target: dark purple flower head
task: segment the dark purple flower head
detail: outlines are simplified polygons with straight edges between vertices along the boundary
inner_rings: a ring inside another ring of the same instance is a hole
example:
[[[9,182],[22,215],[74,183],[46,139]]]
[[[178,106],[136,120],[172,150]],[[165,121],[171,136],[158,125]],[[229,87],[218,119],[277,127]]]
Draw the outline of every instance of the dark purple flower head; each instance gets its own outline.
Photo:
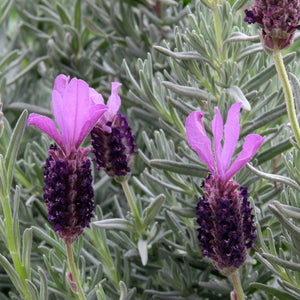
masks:
[[[283,49],[289,46],[292,42],[293,37],[295,33],[296,29],[299,29],[300,14],[300,4],[299,0],[283,0],[279,1],[275,0],[255,0],[255,4],[251,8],[251,10],[245,10],[246,16],[244,20],[250,24],[253,23],[257,23],[262,29],[262,37],[264,41],[265,46],[270,49],[274,49],[274,42],[277,41],[279,49]]]
[[[228,277],[232,273],[244,263],[247,257],[247,248],[254,248],[254,243],[256,236],[254,233],[255,229],[253,222],[254,217],[251,213],[252,208],[249,205],[247,188],[240,187],[232,178],[225,183],[219,178],[211,175],[204,181],[205,196],[200,199],[197,205],[197,216],[199,245],[203,255],[209,257],[217,269]]]
[[[107,174],[112,177],[117,177],[124,176],[131,172],[131,170],[133,163],[133,154],[138,152],[134,149],[136,148],[135,138],[127,121],[126,116],[120,114],[118,111],[121,104],[121,100],[118,93],[121,84],[117,82],[112,82],[112,91],[107,103],[108,109],[99,120],[91,133],[91,143],[93,147],[94,159],[99,170],[102,167]],[[95,104],[104,104],[104,99],[96,96],[92,99]]]
[[[55,145],[51,145],[49,151],[50,155],[46,161],[44,173],[44,198],[48,211],[48,219],[61,238],[68,244],[73,243],[82,232],[85,227],[89,227],[90,220],[93,216],[94,206],[94,194],[92,184],[91,163],[86,154],[89,150],[82,148],[75,152],[66,159],[62,150]]]
[[[106,123],[105,127],[98,123],[91,132],[91,141],[93,148],[92,152],[95,156],[94,159],[99,170],[102,167],[109,176],[114,177],[124,176],[131,172],[131,170],[133,163],[133,154],[138,152],[135,150],[136,144],[134,140],[135,136],[132,134],[131,129],[126,120],[126,116],[117,113],[113,118],[113,120]]]

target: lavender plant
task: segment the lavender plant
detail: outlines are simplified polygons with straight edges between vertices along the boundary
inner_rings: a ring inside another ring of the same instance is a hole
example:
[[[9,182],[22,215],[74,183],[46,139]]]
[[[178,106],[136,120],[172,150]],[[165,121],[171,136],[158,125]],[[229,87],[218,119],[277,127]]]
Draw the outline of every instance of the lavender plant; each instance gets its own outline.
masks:
[[[0,257],[0,299],[230,299],[299,299],[299,175],[298,118],[300,86],[298,60],[299,24],[298,1],[195,0],[191,1],[156,0],[150,1],[119,0],[35,1],[3,0],[0,4],[0,156]],[[29,111],[28,123],[40,127],[45,134],[26,126]],[[66,76],[76,77],[69,83]],[[105,112],[103,98],[108,100]]]

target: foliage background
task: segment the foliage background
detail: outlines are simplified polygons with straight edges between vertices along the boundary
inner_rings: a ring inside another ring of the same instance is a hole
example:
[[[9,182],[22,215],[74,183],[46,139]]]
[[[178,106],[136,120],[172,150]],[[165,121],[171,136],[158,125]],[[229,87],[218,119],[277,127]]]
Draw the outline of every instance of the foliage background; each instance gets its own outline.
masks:
[[[14,155],[13,179],[9,192],[9,199],[14,218],[14,230],[24,266],[28,269],[27,281],[33,299],[75,299],[65,279],[67,264],[63,244],[48,224],[47,213],[43,200],[43,167],[51,141],[47,136],[34,129],[26,127],[19,115],[25,110],[51,116],[51,93],[55,77],[60,73],[80,78],[109,98],[111,81],[121,81],[122,112],[127,114],[129,123],[135,132],[139,150],[130,181],[131,188],[147,228],[140,232],[136,227],[120,185],[102,172],[94,172],[95,201],[97,205],[96,220],[102,220],[101,227],[91,226],[75,244],[75,255],[80,268],[84,290],[90,299],[228,299],[232,286],[229,280],[218,273],[207,259],[202,258],[197,239],[194,208],[201,193],[201,183],[207,173],[207,168],[187,145],[184,126],[187,115],[194,110],[205,110],[208,133],[210,121],[214,115],[214,106],[218,105],[224,119],[231,104],[243,100],[244,109],[241,115],[240,147],[244,137],[251,132],[266,136],[265,143],[248,167],[238,173],[236,179],[242,186],[248,186],[255,212],[258,238],[255,251],[251,251],[248,261],[239,271],[247,299],[300,299],[299,223],[300,217],[300,200],[299,149],[294,144],[286,113],[282,90],[272,60],[262,49],[256,27],[245,24],[243,9],[250,5],[244,0],[231,1],[117,0],[38,0],[0,0],[0,92],[3,105],[3,133],[0,139],[0,153],[3,158],[10,148],[14,131],[21,137],[18,153]],[[5,221],[2,202],[0,248],[0,299],[22,299],[14,277],[11,255],[6,240]],[[298,34],[295,42],[285,53],[284,61],[289,71],[297,109],[300,104]]]

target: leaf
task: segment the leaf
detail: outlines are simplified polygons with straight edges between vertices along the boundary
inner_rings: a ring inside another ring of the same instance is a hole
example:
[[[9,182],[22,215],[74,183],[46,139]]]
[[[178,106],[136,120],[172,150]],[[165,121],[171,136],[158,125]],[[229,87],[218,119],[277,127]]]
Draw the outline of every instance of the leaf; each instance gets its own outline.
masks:
[[[179,95],[181,96],[192,97],[196,99],[202,100],[206,100],[209,98],[209,94],[204,90],[199,89],[195,87],[184,86],[180,85],[167,81],[163,81],[162,84],[167,88]]]
[[[20,187],[18,186],[16,186],[13,205],[13,227],[14,237],[17,249],[20,249],[20,241],[19,222],[19,213],[20,195]]]
[[[6,271],[12,282],[14,286],[19,292],[22,296],[24,292],[24,287],[22,283],[21,279],[14,268],[6,258],[1,254],[0,255],[0,262]]]
[[[38,292],[36,287],[35,286],[30,280],[26,279],[26,283],[29,291],[31,295],[31,300],[39,300],[38,296]]]
[[[172,161],[171,160],[159,159],[154,159],[149,161],[149,165],[154,168],[165,170],[176,173],[191,176],[200,177],[204,177],[207,175],[208,169],[199,165],[195,164],[190,164]]]
[[[148,257],[148,244],[147,240],[145,240],[142,238],[141,237],[138,241],[138,245],[137,243],[139,253],[140,255],[143,266],[145,266],[147,265]]]
[[[287,261],[283,259],[276,256],[272,255],[268,253],[262,253],[262,256],[268,260],[268,261],[272,263],[280,266],[284,268],[292,270],[298,272],[300,272],[300,264],[291,261]]]
[[[57,3],[56,6],[58,12],[61,19],[63,23],[63,24],[67,24],[71,25],[71,21],[69,16],[67,12],[66,12],[64,7],[59,3]]]
[[[243,108],[248,111],[252,110],[251,109],[251,106],[249,102],[242,91],[238,86],[233,86],[229,88],[228,88],[225,90],[227,94],[229,94],[235,101],[236,102],[242,102],[242,108]]]
[[[254,89],[258,89],[261,85],[265,84],[271,78],[276,74],[276,71],[275,64],[272,64],[272,65],[266,68],[253,77],[242,86],[241,89],[244,90],[250,91]],[[286,55],[285,55],[283,59],[285,64],[287,64],[294,60],[296,56],[296,53],[290,53]]]
[[[25,131],[28,114],[28,113],[25,109],[21,115],[13,131],[5,157],[5,163],[7,174],[7,180],[6,190],[5,192],[7,196],[12,182],[14,168],[17,157],[17,154]]]
[[[75,4],[74,19],[74,25],[78,32],[80,32],[81,26],[81,0],[77,0]]]
[[[46,275],[44,270],[40,267],[38,267],[38,272],[40,276],[40,289],[39,300],[47,300],[48,298],[48,287],[47,283],[48,283]]]
[[[31,265],[31,259],[32,241],[33,236],[32,232],[32,228],[26,228],[23,234],[23,244],[22,259],[22,263],[26,271],[27,277],[28,278],[32,277],[31,276],[30,274],[31,270],[30,271]]]
[[[281,300],[299,300],[298,296],[297,298],[292,295],[289,293],[282,290],[278,290],[280,289],[277,287],[276,288],[269,286],[256,282],[254,283],[250,283],[250,286],[253,287],[257,288],[258,290],[262,290]]]
[[[152,220],[156,217],[160,210],[166,198],[165,195],[161,194],[160,194],[153,200],[149,206],[144,209],[143,213],[144,225],[147,226],[151,223]]]
[[[9,52],[5,57],[4,56],[0,62],[0,70],[3,70],[4,66],[15,60],[19,55],[19,51],[17,50],[13,50],[15,51]]]
[[[112,219],[106,219],[93,222],[94,225],[100,228],[105,229],[122,230],[132,232],[134,231],[134,228],[132,224],[128,221],[124,219],[116,218]]]

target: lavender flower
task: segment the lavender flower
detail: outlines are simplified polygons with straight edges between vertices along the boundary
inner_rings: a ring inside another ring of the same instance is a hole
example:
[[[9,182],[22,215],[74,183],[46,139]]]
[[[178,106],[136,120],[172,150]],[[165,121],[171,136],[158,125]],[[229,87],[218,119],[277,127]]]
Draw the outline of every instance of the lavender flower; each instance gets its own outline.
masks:
[[[199,111],[194,112],[189,115],[186,122],[186,130],[188,143],[199,155],[200,159],[208,166],[211,172],[203,183],[204,192],[204,196],[200,198],[196,208],[197,210],[197,216],[199,245],[202,250],[202,254],[210,258],[217,269],[227,276],[231,274],[245,262],[247,255],[246,248],[253,248],[255,238],[253,222],[253,216],[249,205],[247,188],[240,186],[237,182],[232,179],[233,175],[239,171],[255,154],[264,140],[261,136],[253,134],[246,137],[242,150],[235,161],[231,163],[233,153],[234,153],[240,130],[239,121],[239,111],[241,107],[242,103],[235,103],[229,110],[226,123],[224,129],[224,142],[222,147],[221,142],[223,138],[223,121],[217,106],[216,109],[216,115],[212,123],[212,127],[214,138],[214,157],[212,152],[210,139],[206,135],[202,121],[203,113]]]
[[[276,42],[281,50],[289,46],[292,42],[293,37],[295,33],[296,29],[299,29],[300,12],[300,2],[297,0],[283,0],[279,1],[269,0],[255,0],[255,4],[251,8],[251,10],[245,10],[246,17],[245,17],[244,21],[250,23],[257,23],[262,29],[262,37],[264,41],[265,46],[270,49],[274,49],[274,42]]]
[[[131,170],[133,163],[133,154],[138,152],[135,150],[136,144],[134,140],[135,138],[127,121],[126,116],[120,114],[118,111],[121,104],[121,100],[118,94],[118,90],[121,84],[117,82],[112,82],[112,93],[107,102],[108,110],[105,112],[91,132],[91,142],[93,147],[92,151],[95,157],[94,159],[99,170],[102,167],[107,174],[112,177],[117,177],[124,176],[131,172]],[[92,99],[94,103],[104,103],[103,98],[98,96],[99,94],[94,90],[94,96]]]
[[[108,109],[104,104],[91,105],[90,100],[91,95],[89,87],[84,81],[73,78],[69,83],[69,78],[64,75],[59,75],[55,81],[52,97],[52,109],[60,132],[57,130],[53,121],[47,117],[36,114],[30,114],[28,121],[28,125],[35,125],[51,137],[57,143],[50,146],[49,155],[46,161],[44,173],[45,178],[44,197],[48,211],[48,219],[63,240],[68,244],[73,243],[82,232],[85,227],[89,225],[90,221],[93,216],[94,204],[94,194],[92,184],[92,177],[90,165],[90,161],[87,157],[88,149],[81,148],[80,145],[102,115]]]

